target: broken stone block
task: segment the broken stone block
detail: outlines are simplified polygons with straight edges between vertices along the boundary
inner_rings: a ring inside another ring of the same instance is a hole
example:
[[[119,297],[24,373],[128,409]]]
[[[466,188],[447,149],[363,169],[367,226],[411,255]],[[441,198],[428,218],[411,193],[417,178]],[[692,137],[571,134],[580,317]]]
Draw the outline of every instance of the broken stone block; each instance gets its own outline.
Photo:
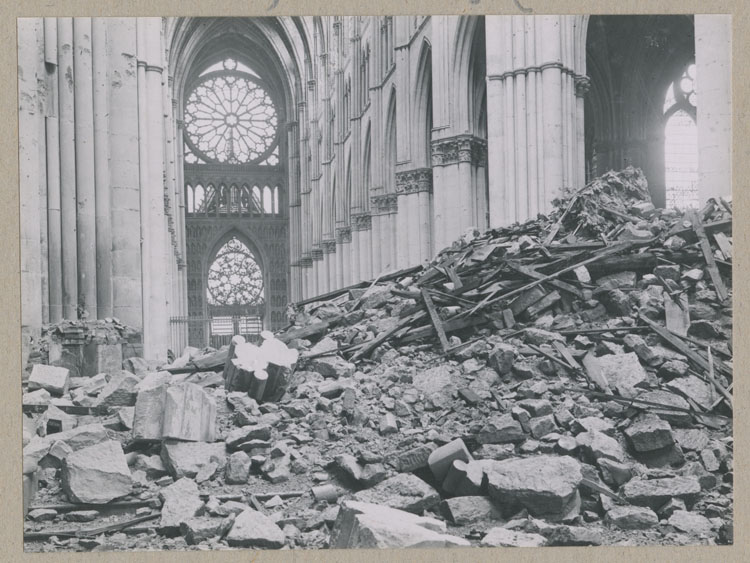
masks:
[[[339,468],[353,479],[357,481],[361,480],[363,467],[358,462],[356,457],[350,454],[341,454],[335,457],[335,462]]]
[[[197,484],[192,479],[182,478],[159,491],[159,496],[162,501],[161,516],[159,527],[163,533],[176,534],[179,530],[181,522],[190,520],[199,514],[204,504],[200,498]]]
[[[499,444],[523,441],[526,437],[519,422],[513,419],[512,414],[506,414],[502,415],[493,415],[482,428],[475,438],[481,444]]]
[[[484,444],[474,452],[473,456],[477,459],[488,460],[500,460],[507,459],[515,455],[515,444]]]
[[[612,289],[601,294],[600,298],[607,311],[612,315],[618,317],[623,317],[631,315],[632,310],[629,297],[626,293],[619,289]]]
[[[489,364],[501,377],[510,373],[514,362],[515,354],[515,348],[509,344],[503,343],[498,343],[489,354]]]
[[[395,416],[391,413],[386,413],[382,418],[380,424],[380,434],[385,435],[399,432],[398,431],[398,424]]]
[[[673,434],[678,444],[685,450],[700,451],[707,447],[709,443],[709,438],[706,432],[700,429],[681,429],[674,429]]]
[[[54,520],[58,514],[56,510],[52,509],[44,509],[40,508],[40,509],[31,510],[26,517],[37,522],[50,521]]]
[[[232,454],[228,458],[225,470],[225,482],[229,484],[246,484],[250,473],[251,463],[251,459],[245,452],[240,451]]]
[[[419,514],[437,504],[441,500],[437,491],[415,475],[408,473],[401,473],[379,483],[374,487],[354,493],[354,498],[359,501],[383,505],[413,513]]]
[[[627,465],[601,456],[597,461],[597,465],[599,466],[602,476],[602,480],[609,485],[618,487],[630,480],[633,477],[631,468]]]
[[[598,431],[579,433],[576,437],[576,441],[579,447],[585,451],[591,459],[598,460],[602,458],[606,458],[621,463],[625,458],[625,453],[617,440]]]
[[[685,376],[688,372],[689,366],[687,363],[679,360],[668,360],[659,367],[658,374],[661,377],[665,379],[672,379]]]
[[[532,417],[539,417],[551,414],[553,413],[552,405],[549,401],[542,399],[525,399],[517,403],[520,407],[527,411]]]
[[[471,461],[473,459],[462,439],[459,438],[436,449],[429,454],[427,462],[437,482],[441,484],[448,472],[448,471],[454,460],[459,460],[465,462]]]
[[[538,534],[522,532],[501,527],[495,527],[490,529],[480,543],[481,547],[541,547],[545,545],[547,541],[545,537]]]
[[[134,420],[134,407],[120,407],[117,412],[118,421],[125,429],[130,430],[132,429]]]
[[[625,354],[610,354],[598,357],[597,359],[601,369],[601,373],[608,382],[611,388],[615,389],[620,395],[626,398],[632,398],[636,396],[640,388],[644,386],[647,379],[647,375],[634,352],[630,352]]]
[[[237,448],[241,445],[254,440],[269,440],[271,437],[271,427],[266,424],[257,424],[253,425],[246,425],[232,430],[228,435],[225,440],[226,445],[230,448]]]
[[[558,456],[541,455],[520,459],[511,459],[494,462],[489,466],[484,466],[488,481],[490,497],[504,507],[522,506],[535,516],[542,515],[553,518],[565,517],[572,512],[578,513],[580,505],[578,486],[582,479],[581,467],[579,462],[568,456]]]
[[[41,364],[35,364],[32,369],[28,382],[28,386],[29,390],[43,389],[52,394],[60,396],[68,393],[70,384],[70,374],[69,370],[63,367],[58,367]],[[26,403],[30,405],[36,403]]]
[[[161,385],[140,390],[137,395],[135,405],[132,435],[134,440],[160,440],[162,437],[162,432],[167,385]]]
[[[703,449],[700,453],[701,460],[706,470],[710,472],[715,472],[719,471],[720,467],[720,463],[715,454],[711,449]]]
[[[177,479],[185,477],[195,477],[201,469],[212,462],[216,463],[219,469],[223,468],[226,462],[226,448],[223,442],[212,443],[200,442],[187,442],[166,440],[163,444],[161,450],[161,458],[170,474]]]
[[[590,545],[597,546],[602,544],[604,540],[600,531],[581,526],[569,526],[555,526],[547,532],[547,546],[588,546]]]
[[[686,507],[684,501],[680,499],[671,499],[666,503],[658,510],[658,514],[661,518],[668,519],[675,511],[680,510],[685,511]]]
[[[450,368],[446,365],[440,365],[416,374],[413,379],[413,386],[426,396],[430,396],[441,391],[446,387],[452,385],[453,376]]]
[[[642,480],[644,479],[631,480],[620,488],[621,495],[632,504],[649,507],[655,510],[674,497],[682,499],[689,505],[695,501],[700,493],[701,489],[700,483],[696,477],[669,477],[665,478]]]
[[[45,389],[39,389],[32,392],[27,392],[23,394],[22,401],[22,405],[42,405],[49,404],[51,400],[51,396],[49,392]]]
[[[113,440],[108,440],[83,448],[67,455],[62,464],[62,487],[71,502],[102,504],[131,493],[132,487],[131,475],[120,443]]]
[[[649,452],[670,446],[674,443],[671,426],[667,422],[652,414],[644,413],[636,418],[624,431],[625,436],[626,436],[634,449],[638,452]]]
[[[437,449],[437,445],[431,441],[425,444],[398,454],[396,461],[396,467],[399,472],[412,472],[418,469],[428,466],[428,460],[431,453]]]
[[[94,520],[99,517],[99,512],[95,510],[85,510],[83,511],[74,511],[64,514],[63,518],[65,521],[80,522],[89,522]]]
[[[683,510],[676,510],[669,518],[668,523],[678,530],[686,533],[699,535],[702,534],[710,534],[712,527],[711,522],[705,517],[696,513]]]
[[[572,420],[570,427],[573,433],[577,434],[583,432],[592,432],[597,431],[611,436],[615,433],[615,428],[612,422],[608,419],[594,416],[589,416]]]
[[[442,501],[439,506],[441,512],[446,519],[457,525],[464,525],[492,519],[499,520],[501,516],[500,512],[490,500],[481,496],[459,496]]]
[[[632,530],[648,529],[658,525],[659,521],[658,517],[653,511],[646,507],[628,506],[614,506],[607,512],[605,520],[610,524],[621,529]]]
[[[387,471],[384,465],[380,463],[374,463],[365,465],[361,473],[360,482],[366,487],[371,487],[384,480],[387,476]]]
[[[330,548],[335,549],[362,548],[414,548],[471,546],[467,540],[446,534],[446,524],[436,519],[417,516],[404,511],[365,502],[345,501],[339,511],[330,536]]]
[[[78,421],[77,417],[68,414],[63,411],[54,405],[50,404],[42,417],[45,422],[46,433],[49,434],[71,430],[77,426]]]
[[[677,378],[667,383],[666,386],[669,390],[674,391],[692,400],[705,409],[710,411],[713,404],[717,400],[717,395],[711,385],[692,375],[687,375],[689,376]]]
[[[221,538],[233,523],[230,519],[222,519],[203,516],[184,520],[179,524],[180,532],[188,545],[194,545],[213,538]]]
[[[538,439],[553,432],[555,432],[559,430],[555,422],[554,416],[551,413],[546,415],[537,417],[530,419],[529,424],[530,430],[533,437]]]
[[[119,370],[111,375],[107,384],[100,392],[95,402],[95,406],[135,406],[138,392],[136,386],[140,383],[140,379],[136,376],[124,370]]]
[[[166,389],[162,429],[162,438],[200,442],[211,442],[215,439],[216,429],[216,404],[213,398],[200,386],[190,383],[183,383],[170,386]]]
[[[658,366],[664,363],[665,359],[662,355],[658,353],[658,349],[655,349],[648,346],[643,338],[634,334],[627,334],[624,338],[624,345],[637,354],[641,361],[649,366],[654,367]]]
[[[285,534],[272,519],[255,510],[248,508],[236,516],[233,524],[226,538],[228,544],[233,547],[242,547],[278,549],[285,545]]]
[[[133,466],[133,470],[143,471],[149,479],[156,479],[166,474],[167,470],[161,458],[157,455],[147,456],[148,455],[139,454],[135,459]]]
[[[677,407],[683,409],[689,409],[689,403],[681,396],[667,391],[657,390],[642,394],[639,398],[643,400],[663,405]],[[687,410],[681,411],[650,406],[649,411],[663,420],[671,424],[678,425],[689,425],[693,419]]]
[[[335,378],[347,378],[353,376],[357,367],[353,364],[336,355],[329,356],[321,356],[310,361],[309,368],[318,373],[324,377]]]

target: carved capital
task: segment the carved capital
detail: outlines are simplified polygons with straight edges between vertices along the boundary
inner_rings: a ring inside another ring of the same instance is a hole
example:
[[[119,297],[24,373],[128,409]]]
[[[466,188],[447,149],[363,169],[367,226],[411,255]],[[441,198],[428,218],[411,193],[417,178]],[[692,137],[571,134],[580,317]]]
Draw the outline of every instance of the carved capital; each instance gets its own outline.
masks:
[[[365,212],[358,214],[352,215],[352,230],[357,231],[363,231],[370,230],[372,225],[372,220],[370,212]]]
[[[396,194],[408,194],[422,192],[432,192],[432,168],[420,168],[415,170],[396,172]]]
[[[322,248],[318,247],[313,247],[311,251],[311,257],[313,261],[319,261],[323,259],[323,252]]]
[[[311,256],[310,253],[304,253],[302,257],[301,257],[299,261],[299,265],[300,267],[307,268],[312,267],[313,261]]]
[[[321,242],[323,254],[331,254],[335,253],[336,249],[336,239],[328,239]]]
[[[383,194],[371,197],[371,204],[376,213],[381,214],[385,214],[398,211],[398,196],[394,193],[389,194]]]
[[[352,242],[351,226],[345,226],[341,227],[336,227],[336,242],[339,244],[348,243]]]
[[[432,142],[432,166],[444,166],[456,164],[462,162],[468,162],[476,166],[485,166],[487,155],[487,141],[471,135],[459,135],[454,137],[436,140]]]
[[[590,77],[582,75],[578,75],[574,77],[575,92],[577,97],[584,97],[590,89],[591,85]]]

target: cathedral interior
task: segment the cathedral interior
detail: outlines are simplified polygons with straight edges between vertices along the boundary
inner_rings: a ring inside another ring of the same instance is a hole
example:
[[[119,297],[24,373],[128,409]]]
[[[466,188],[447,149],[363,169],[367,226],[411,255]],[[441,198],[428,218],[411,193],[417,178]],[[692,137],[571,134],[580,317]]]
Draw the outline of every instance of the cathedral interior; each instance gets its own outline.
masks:
[[[142,332],[140,353],[148,360],[166,360],[169,349],[178,356],[186,345],[219,347],[235,334],[251,335],[286,327],[288,304],[423,263],[471,228],[481,231],[525,221],[549,210],[562,189],[579,186],[607,171],[634,166],[644,171],[656,207],[700,206],[707,198],[731,195],[730,17],[705,15],[565,16],[458,16],[203,18],[21,18],[18,25],[22,290],[22,327],[25,347],[39,336],[42,326],[66,320],[114,318]]]

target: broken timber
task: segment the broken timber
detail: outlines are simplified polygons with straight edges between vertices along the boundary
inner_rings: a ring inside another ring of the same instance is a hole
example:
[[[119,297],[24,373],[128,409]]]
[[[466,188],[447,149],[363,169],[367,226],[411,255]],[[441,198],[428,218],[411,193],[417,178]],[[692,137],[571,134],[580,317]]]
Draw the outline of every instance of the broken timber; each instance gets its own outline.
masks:
[[[699,241],[700,247],[704,256],[709,274],[713,282],[715,290],[720,301],[723,302],[728,298],[728,292],[719,272],[703,225],[694,211],[692,211],[690,216],[694,230]]]

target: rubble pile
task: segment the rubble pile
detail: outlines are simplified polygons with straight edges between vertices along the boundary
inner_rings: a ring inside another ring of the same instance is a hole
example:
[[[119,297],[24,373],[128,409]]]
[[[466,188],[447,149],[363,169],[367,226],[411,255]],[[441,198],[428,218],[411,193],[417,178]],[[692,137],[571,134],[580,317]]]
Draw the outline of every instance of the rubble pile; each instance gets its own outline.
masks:
[[[24,400],[24,472],[31,498],[36,478],[39,489],[29,507],[25,536],[27,549],[47,551],[176,548],[364,548],[496,546],[722,544],[733,542],[731,204],[721,199],[689,213],[653,208],[641,171],[629,169],[600,177],[580,190],[565,192],[549,216],[481,234],[472,231],[424,265],[295,304],[290,310],[290,327],[277,335],[264,333],[260,347],[236,338],[222,350],[186,348],[182,356],[160,370],[132,373],[119,370],[76,378],[49,366],[35,365]]]

